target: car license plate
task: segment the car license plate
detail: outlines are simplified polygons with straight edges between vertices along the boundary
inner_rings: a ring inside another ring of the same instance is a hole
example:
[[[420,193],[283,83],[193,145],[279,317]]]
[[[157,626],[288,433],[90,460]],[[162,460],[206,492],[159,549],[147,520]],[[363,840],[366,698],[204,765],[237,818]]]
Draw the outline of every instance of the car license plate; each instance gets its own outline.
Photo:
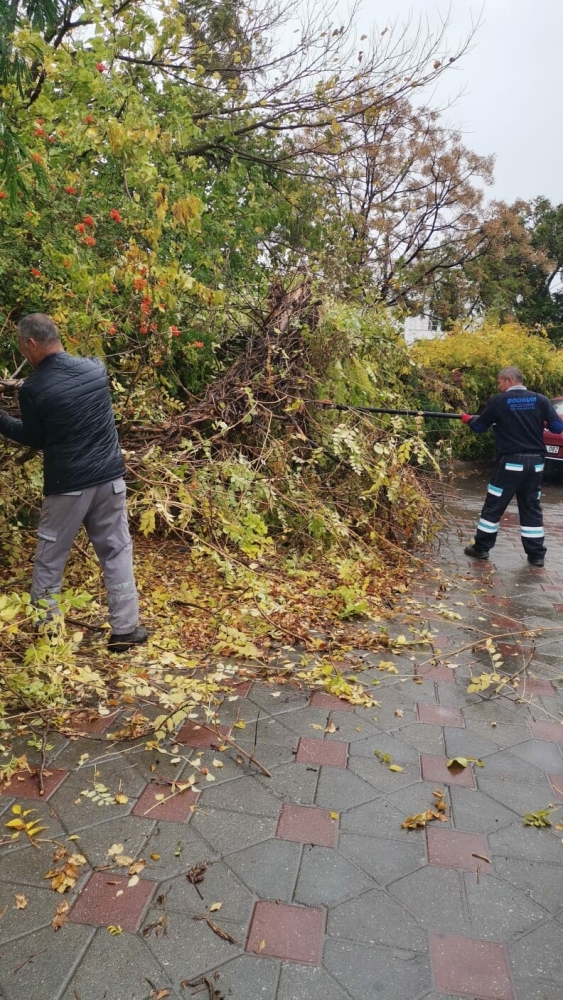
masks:
[[[559,452],[559,446],[548,445],[547,444],[546,449],[549,454],[558,454]]]

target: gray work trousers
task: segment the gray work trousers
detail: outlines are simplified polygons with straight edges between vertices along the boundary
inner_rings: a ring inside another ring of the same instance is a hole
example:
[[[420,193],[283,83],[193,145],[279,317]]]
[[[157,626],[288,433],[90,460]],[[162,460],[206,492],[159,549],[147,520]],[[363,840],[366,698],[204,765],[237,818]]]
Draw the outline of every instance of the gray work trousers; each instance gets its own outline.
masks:
[[[33,604],[43,599],[55,610],[57,606],[51,595],[61,595],[64,570],[75,538],[81,525],[85,526],[87,533],[102,567],[109,611],[109,620],[113,634],[130,633],[138,623],[138,597],[134,577],[132,557],[132,545],[127,518],[125,481],[121,478],[75,492],[49,495],[44,499],[41,512],[31,590]]]

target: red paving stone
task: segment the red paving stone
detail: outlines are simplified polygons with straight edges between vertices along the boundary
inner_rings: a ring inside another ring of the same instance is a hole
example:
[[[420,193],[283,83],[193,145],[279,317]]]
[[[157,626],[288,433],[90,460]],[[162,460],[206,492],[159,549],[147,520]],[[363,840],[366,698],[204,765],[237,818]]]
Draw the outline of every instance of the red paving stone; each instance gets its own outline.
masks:
[[[142,879],[134,886],[128,887],[128,877],[106,872],[96,872],[91,877],[73,905],[69,915],[70,921],[98,926],[119,925],[123,930],[134,932],[138,930],[150,901],[157,887],[157,883]]]
[[[187,822],[193,814],[193,808],[196,804],[200,793],[196,790],[189,789],[173,794],[171,786],[163,786],[152,782],[144,789],[132,811],[132,815],[153,820],[160,820],[172,822]],[[164,797],[165,801],[157,800],[156,795]]]
[[[177,743],[190,746],[196,748],[203,748],[214,747],[220,745],[222,736],[228,736],[230,733],[230,728],[225,726],[204,726],[203,724],[192,721],[188,721],[181,728],[176,738]],[[219,736],[216,731],[217,727],[221,736]]]
[[[69,774],[68,770],[52,770],[47,768],[44,773],[43,781],[45,794],[41,797],[37,773],[19,772],[12,777],[11,782],[0,786],[0,794],[6,794],[18,798],[25,798],[43,801],[47,801],[64,781]]]
[[[295,761],[310,764],[328,766],[345,769],[347,765],[348,743],[336,740],[326,741],[308,737],[300,737]]]
[[[324,911],[312,908],[264,901],[256,902],[246,946],[246,951],[294,962],[298,962],[320,966],[326,917]]]
[[[519,644],[499,642],[495,644],[499,653],[504,657],[513,657],[526,655],[527,658],[532,651],[532,650]]]
[[[563,742],[563,724],[555,722],[540,720],[542,721],[528,721],[528,725],[532,734],[535,739],[553,742]]]
[[[503,597],[496,595],[488,595],[486,598],[486,603],[491,604],[496,607],[504,608],[508,608],[508,609],[512,607],[512,602],[510,598]]]
[[[495,618],[491,620],[491,624],[505,629],[512,630],[518,630],[518,625],[517,621],[513,618],[508,617],[500,615],[499,616],[495,616]]]
[[[276,832],[276,838],[289,841],[327,847],[336,847],[338,832],[338,822],[332,818],[329,811],[313,807],[290,804],[284,804],[281,811]]]
[[[453,683],[455,680],[455,671],[443,666],[421,665],[417,665],[415,668],[415,673],[418,677],[433,681],[444,682],[449,682]]]
[[[473,834],[427,826],[426,833],[429,863],[438,866],[455,868],[476,872],[478,868],[482,873],[493,873],[492,865],[482,859],[490,856],[486,838],[478,834]],[[475,853],[482,857],[474,857]]]
[[[325,709],[332,711],[339,711],[354,712],[354,706],[349,702],[344,701],[335,696],[322,691],[315,691],[312,695],[310,701],[310,707],[314,708]]]
[[[500,943],[479,940],[453,935],[431,933],[429,937],[431,961],[437,990],[443,993],[468,996],[475,1000],[514,1000],[505,950]]]
[[[464,727],[464,721],[460,710],[455,708],[450,708],[437,705],[429,705],[417,703],[417,717],[419,722],[444,726],[462,728]]]
[[[231,695],[236,695],[241,698],[247,698],[251,690],[253,685],[253,681],[243,681],[233,685],[231,691]]]
[[[459,786],[475,788],[475,780],[470,764],[456,773],[447,768],[447,758],[421,754],[420,757],[422,778],[429,781],[455,785]]]
[[[96,734],[104,733],[112,724],[115,725],[120,714],[120,710],[107,716],[99,716],[95,713],[90,714],[86,711],[77,713],[72,716],[70,720],[69,727],[77,733]]]
[[[563,774],[549,774],[548,778],[556,795],[559,801],[563,801]]]
[[[536,678],[524,677],[520,682],[516,689],[519,695],[530,694],[546,697],[554,697],[556,693],[553,686],[548,680],[541,678]]]
[[[563,604],[554,604],[553,606],[556,611],[560,613],[563,612]]]

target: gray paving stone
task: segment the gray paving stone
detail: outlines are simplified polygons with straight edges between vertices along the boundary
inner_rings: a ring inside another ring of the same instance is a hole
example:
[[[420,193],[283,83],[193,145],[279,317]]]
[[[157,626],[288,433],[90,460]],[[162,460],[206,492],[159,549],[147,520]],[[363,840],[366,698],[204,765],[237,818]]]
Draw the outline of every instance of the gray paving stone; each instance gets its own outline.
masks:
[[[76,1000],[77,996],[84,1000],[148,1000],[160,989],[170,988],[170,995],[167,1000],[179,998],[179,994],[172,992],[170,981],[152,955],[146,943],[140,937],[129,934],[120,935],[118,946],[115,938],[111,938],[105,928],[100,928],[80,965],[74,974],[61,1000]]]
[[[554,792],[547,782],[538,782],[537,786],[517,783],[518,782],[487,776],[487,767],[477,775],[479,789],[491,798],[500,803],[520,816],[527,812],[542,808],[554,800]]]
[[[212,847],[193,829],[191,824],[178,824],[166,822],[157,824],[143,845],[142,856],[148,863],[143,875],[158,882],[186,872],[193,866],[204,860],[215,860],[217,856]],[[151,854],[160,855],[158,860],[150,859]]]
[[[375,889],[365,893],[359,898],[344,902],[330,911],[327,923],[327,934],[331,937],[345,938],[354,941],[361,941],[368,945],[384,945],[417,951],[425,951],[427,947],[427,934],[408,910],[383,890]]]
[[[245,923],[249,920],[254,900],[253,895],[223,862],[215,861],[206,871],[203,879],[196,888],[187,878],[185,873],[170,880],[162,881],[159,892],[165,895],[165,911],[177,911],[192,914],[200,914],[208,911],[208,907],[215,902],[222,902],[220,914],[226,919]]]
[[[402,728],[395,735],[397,740],[403,741],[420,752],[431,754],[437,756],[443,756],[445,753],[445,747],[443,735],[443,727],[436,725],[432,725],[421,723],[416,723]]]
[[[563,951],[563,927],[554,920],[537,928],[510,946],[510,954],[513,973],[517,982],[534,980],[544,978],[563,985],[563,965],[561,958]]]
[[[558,773],[563,774],[563,756],[559,748],[558,744],[554,743],[532,739],[526,742],[512,748],[511,753],[523,760],[536,766],[548,773]]]
[[[208,785],[203,791],[198,802],[198,809],[205,811],[209,808],[215,808],[252,815],[278,818],[281,807],[280,800],[273,795],[259,782],[251,776],[244,776],[230,782],[222,784],[216,787]]]
[[[544,828],[526,827],[519,821],[500,831],[489,836],[489,845],[493,857],[497,855],[503,857],[522,858],[529,861],[535,860],[563,864],[560,838],[549,829]]]
[[[372,757],[357,757],[349,759],[348,769],[369,784],[376,793],[385,794],[407,786],[420,780],[420,766],[419,762],[411,764],[401,763],[402,772],[390,771],[388,764],[383,764],[376,756]]]
[[[400,949],[400,945],[394,948],[386,948],[373,946],[366,950],[365,945],[344,941],[329,940],[325,947],[325,963],[328,970],[355,1000],[374,1000],[374,996],[388,1000],[411,1000],[430,985],[430,972],[427,956]]]
[[[407,816],[423,812],[433,807],[436,801],[433,792],[438,786],[444,793],[444,800],[447,806],[447,816],[450,817],[451,811],[449,796],[450,786],[444,786],[426,781],[420,781],[386,796],[388,802],[402,813],[401,823]],[[449,824],[449,820],[440,824],[440,828],[447,828]],[[406,831],[412,836],[416,831]]]
[[[470,697],[466,692],[466,684],[457,683],[451,684],[452,683],[437,682],[438,696],[438,702],[440,706],[452,708],[465,708]]]
[[[93,928],[82,925],[68,923],[55,935],[51,927],[37,931],[23,938],[19,938],[2,946],[2,969],[0,981],[6,1000],[31,1000],[31,998],[57,998],[80,959],[94,933]]]
[[[256,1000],[275,1000],[277,983],[279,976],[279,963],[263,957],[255,957],[251,955],[241,955],[220,966],[213,978],[213,982],[225,998],[242,998],[256,998]],[[185,989],[180,996],[185,997]]]
[[[80,850],[84,855],[92,867],[106,865],[112,862],[106,851],[113,845],[120,842],[123,846],[121,853],[137,859],[142,853],[145,844],[149,835],[155,826],[155,820],[139,818],[121,817],[116,819],[111,819],[81,831],[79,840],[68,844],[69,849],[74,844],[73,850]]]
[[[493,728],[490,721],[471,719],[471,721],[466,721],[466,726],[479,737],[485,739],[493,741],[499,748],[510,748],[530,740],[530,732],[527,726],[507,723],[499,721]]]
[[[196,811],[189,825],[203,837],[218,854],[229,854],[268,839],[274,836],[277,822],[274,818],[266,817],[247,816],[225,810],[207,809],[203,811]]]
[[[504,698],[502,700],[497,698],[490,700],[480,697],[472,703],[467,705],[463,710],[467,728],[471,728],[474,723],[487,723],[496,722],[499,727],[501,724],[522,726],[522,712],[518,710],[518,706]]]
[[[314,907],[331,907],[374,888],[374,881],[337,851],[333,849],[308,845],[304,847],[294,899],[298,903]]]
[[[345,993],[331,976],[326,973],[322,968],[314,968],[301,965],[293,965],[289,963],[283,963],[276,1000],[349,1000],[349,994]]]
[[[283,725],[278,718],[267,718],[248,724],[244,730],[233,730],[232,736],[235,742],[248,749],[248,744],[252,743],[256,748],[256,756],[261,759],[261,751],[272,746],[295,748],[298,741],[296,735]],[[315,730],[311,729],[309,735],[315,736]]]
[[[535,903],[523,892],[503,883],[495,875],[481,877],[478,882],[475,873],[465,873],[464,878],[473,937],[505,942],[528,931],[549,917],[544,908]]]
[[[53,865],[52,860],[54,845],[46,844],[40,850],[30,845],[22,845],[18,850],[4,848],[0,857],[0,879],[2,883],[14,884],[14,892],[25,891],[24,887],[33,886],[44,888],[46,884],[44,876]],[[72,843],[61,839],[61,843],[72,851],[80,851],[80,842]],[[91,870],[86,866],[87,875]]]
[[[215,922],[236,940],[238,944],[232,944],[215,934],[204,921],[194,920],[192,916],[174,911],[168,915],[167,934],[157,937],[153,934],[146,938],[147,945],[176,988],[185,979],[192,979],[214,970],[225,962],[241,954],[244,946],[246,931],[246,926],[238,922],[227,921],[218,914]],[[150,909],[144,923],[145,927],[157,919],[161,911]]]
[[[489,754],[498,752],[499,746],[494,743],[492,735],[490,739],[479,735],[471,728],[448,728],[444,729],[446,753],[447,757],[459,756],[479,758],[485,758]]]
[[[372,800],[378,797],[378,791],[370,784],[364,781],[349,770],[343,770],[335,768],[321,768],[315,800],[316,806],[341,813],[356,806]],[[376,767],[379,762],[375,761]]]
[[[545,775],[541,769],[523,760],[514,753],[510,750],[505,750],[487,756],[485,769],[482,773],[489,777],[508,778],[513,781],[532,785],[546,782]]]
[[[555,913],[561,909],[563,898],[563,866],[519,859],[496,857],[494,864],[495,872],[504,881],[522,890],[532,899],[550,912]]]
[[[418,835],[408,842],[391,840],[341,833],[339,841],[339,852],[360,867],[381,885],[385,885],[427,864],[424,838]]]
[[[517,1000],[560,1000],[561,996],[561,985],[554,982],[549,982],[543,979],[534,977],[533,979],[519,977],[517,985],[517,989],[516,996]]]
[[[489,833],[511,824],[514,820],[514,813],[481,791],[462,787],[450,786],[449,791],[452,809],[453,822],[456,830],[471,833]]]
[[[255,682],[248,700],[263,709],[267,715],[274,716],[308,706],[310,694],[287,686],[271,685],[265,685]],[[280,692],[278,697],[273,696],[274,692]]]
[[[347,713],[335,713],[330,716],[331,720],[337,728],[336,733],[327,733],[324,739],[331,740],[343,740],[352,744],[357,741],[365,739],[372,735],[375,736],[380,730],[373,721],[369,722],[360,720],[354,713],[345,712]]]
[[[330,709],[317,709],[308,707],[304,707],[293,711],[286,712],[277,720],[296,737],[303,736],[318,738],[323,738],[330,716]],[[339,718],[335,720],[335,724],[339,724],[342,717],[339,713]],[[313,728],[317,726],[321,726],[323,731]]]
[[[221,704],[216,707],[216,717],[221,725],[231,725],[235,722],[241,720],[250,723],[267,714],[265,710],[247,698],[243,698],[236,696],[232,696],[234,700],[230,700],[229,696],[226,696]]]
[[[0,943],[4,943],[13,939],[24,936],[39,929],[50,925],[60,899],[51,889],[48,882],[44,880],[42,889],[33,886],[0,884],[0,912],[5,913],[0,923]],[[16,908],[15,893],[25,896],[27,902],[25,908]]]
[[[114,795],[120,790],[130,798],[126,804],[99,804],[80,794],[84,790],[91,790],[93,786],[93,768],[89,766],[71,774],[53,795],[49,801],[57,813],[65,816],[65,824],[71,833],[77,832],[90,825],[112,818],[129,814],[137,797],[145,785],[145,781],[133,765],[124,766],[118,759],[95,768],[99,773],[95,780],[104,786]]]
[[[408,745],[397,738],[382,732],[374,737],[370,737],[364,740],[360,740],[353,743],[350,747],[350,758],[363,757],[373,758],[376,749],[385,754],[389,754],[394,762],[403,763],[418,763],[419,755],[415,748]]]
[[[290,902],[293,894],[301,858],[302,848],[300,844],[277,839],[272,839],[228,856],[228,866],[249,889],[262,899],[279,899],[285,902]]]
[[[294,744],[281,745],[270,743],[267,738],[259,744],[254,745],[252,741],[246,738],[244,739],[237,738],[236,742],[249,754],[255,757],[263,766],[269,770],[293,761],[299,738],[293,736]],[[245,773],[256,774],[259,769],[250,763],[245,766]],[[239,755],[234,749],[227,752],[235,760]],[[288,730],[284,730],[288,738],[292,735]]]
[[[464,912],[462,885],[460,875],[457,871],[429,865],[396,881],[389,886],[389,891],[415,915],[421,926],[428,930],[453,934],[470,935],[467,919]]]
[[[261,774],[256,774],[256,780],[281,801],[299,804],[313,804],[321,769],[320,767],[310,767],[303,763],[292,761],[291,763],[279,765],[271,773],[271,779]]]
[[[406,830],[401,829],[401,824],[406,816],[385,799],[379,799],[372,802],[359,806],[348,811],[341,816],[340,825],[341,832],[353,833],[373,837],[380,837],[394,839],[403,839],[408,835]]]

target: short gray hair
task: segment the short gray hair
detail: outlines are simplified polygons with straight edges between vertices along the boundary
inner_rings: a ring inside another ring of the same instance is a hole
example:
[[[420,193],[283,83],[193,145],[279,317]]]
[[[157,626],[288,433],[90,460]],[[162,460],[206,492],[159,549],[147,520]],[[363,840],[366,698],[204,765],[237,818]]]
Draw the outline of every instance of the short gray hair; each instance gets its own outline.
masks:
[[[44,313],[33,313],[24,317],[18,324],[18,335],[21,342],[25,342],[32,339],[41,345],[46,347],[55,344],[60,343],[60,336],[57,327],[52,319]]]
[[[523,380],[523,374],[517,367],[513,366],[509,366],[504,368],[499,372],[498,377],[513,380],[522,384]]]

